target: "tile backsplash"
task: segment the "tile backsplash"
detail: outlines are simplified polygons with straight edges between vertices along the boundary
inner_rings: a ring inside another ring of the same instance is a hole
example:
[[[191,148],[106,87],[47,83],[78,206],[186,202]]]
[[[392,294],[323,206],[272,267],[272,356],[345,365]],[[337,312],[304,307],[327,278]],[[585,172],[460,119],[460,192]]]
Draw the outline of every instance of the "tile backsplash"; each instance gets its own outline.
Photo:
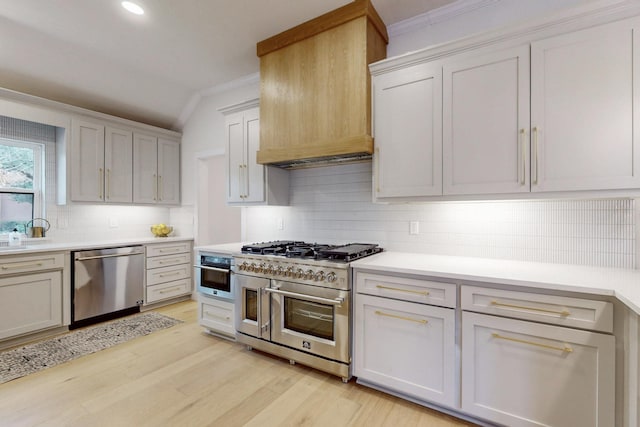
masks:
[[[290,207],[243,207],[243,240],[252,241],[291,239],[334,243],[359,242],[374,242],[388,250],[476,257],[625,268],[637,268],[636,239],[638,215],[634,199],[626,198],[591,200],[556,200],[437,202],[406,204],[376,204],[371,202],[371,163],[353,164],[291,171]],[[410,234],[411,222],[418,224],[418,234]]]

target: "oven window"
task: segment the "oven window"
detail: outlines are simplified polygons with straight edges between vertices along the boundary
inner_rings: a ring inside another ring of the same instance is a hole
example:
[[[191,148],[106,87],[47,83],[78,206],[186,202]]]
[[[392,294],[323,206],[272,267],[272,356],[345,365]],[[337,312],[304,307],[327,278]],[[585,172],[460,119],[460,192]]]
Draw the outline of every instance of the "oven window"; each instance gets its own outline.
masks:
[[[305,334],[334,341],[334,307],[330,305],[325,305],[287,297],[284,298],[285,312],[285,328]]]
[[[231,292],[230,273],[228,272],[223,272],[205,269],[206,268],[201,268],[201,280],[200,287],[218,290],[226,292]]]
[[[258,307],[257,291],[255,290],[245,289],[245,305],[244,303],[245,311],[245,319],[253,320],[257,322],[257,305]]]

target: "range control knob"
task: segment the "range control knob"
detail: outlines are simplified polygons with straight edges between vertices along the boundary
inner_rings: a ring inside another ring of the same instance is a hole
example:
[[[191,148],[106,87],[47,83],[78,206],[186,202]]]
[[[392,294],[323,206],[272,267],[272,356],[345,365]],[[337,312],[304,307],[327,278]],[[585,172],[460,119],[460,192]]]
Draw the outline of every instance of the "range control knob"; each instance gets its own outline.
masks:
[[[335,272],[329,272],[327,275],[326,280],[330,283],[332,283],[336,281],[337,280],[337,276],[336,276]]]
[[[316,273],[314,277],[315,281],[324,281],[325,277],[325,273],[322,271],[320,271]]]
[[[313,270],[310,269],[306,271],[305,275],[305,279],[306,279],[310,280],[314,278],[314,274]]]

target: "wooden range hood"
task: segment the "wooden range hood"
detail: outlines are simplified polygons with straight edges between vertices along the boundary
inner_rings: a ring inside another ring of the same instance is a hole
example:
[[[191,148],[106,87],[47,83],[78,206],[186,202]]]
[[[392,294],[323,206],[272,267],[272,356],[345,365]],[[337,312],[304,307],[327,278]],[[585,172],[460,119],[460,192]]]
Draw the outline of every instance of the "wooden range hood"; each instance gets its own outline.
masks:
[[[312,165],[322,162],[339,162],[369,158],[373,152],[373,139],[371,135],[371,94],[368,64],[385,58],[388,39],[386,27],[369,0],[356,0],[347,5],[258,43],[257,54],[260,58],[261,93],[260,104],[260,148],[257,154],[257,163],[290,168]]]

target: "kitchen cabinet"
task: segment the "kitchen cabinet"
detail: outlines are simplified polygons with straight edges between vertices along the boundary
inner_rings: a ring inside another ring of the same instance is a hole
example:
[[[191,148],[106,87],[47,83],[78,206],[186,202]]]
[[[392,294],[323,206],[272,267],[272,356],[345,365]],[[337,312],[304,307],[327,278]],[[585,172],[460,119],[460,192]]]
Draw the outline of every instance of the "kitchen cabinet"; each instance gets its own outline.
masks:
[[[192,266],[191,259],[192,245],[191,241],[146,244],[146,262],[145,305],[153,304],[188,295],[192,293]]]
[[[354,310],[354,374],[360,383],[377,387],[412,398],[452,407],[456,407],[456,367],[455,322],[456,286],[452,284],[413,279],[399,276],[389,276],[357,271],[355,275],[356,292]],[[434,306],[434,302],[444,305],[444,307]]]
[[[613,312],[611,303],[528,293],[503,291],[462,285],[461,293],[462,309],[462,411],[496,423],[512,426],[617,426],[615,420],[615,337],[611,335],[613,324]],[[589,322],[608,333],[558,326],[563,325],[573,326],[576,322],[587,328]]]
[[[0,258],[0,340],[16,337],[44,330],[63,326],[65,318],[63,314],[63,281],[64,255],[60,253],[37,254],[12,256],[5,255]]]
[[[636,18],[536,41],[531,46],[531,84],[532,192],[581,190],[640,188],[640,138],[634,130],[638,128],[640,70],[637,63],[640,58],[639,20]]]
[[[133,199],[134,203],[149,204],[178,205],[180,201],[180,142],[170,139],[142,133],[133,133]]]
[[[419,64],[394,71],[375,75],[372,80],[374,103],[374,132],[375,142],[374,165],[374,197],[376,201],[383,201],[406,197],[417,198],[442,194],[442,67],[438,64]]]
[[[264,166],[256,162],[256,154],[260,145],[260,124],[258,99],[220,109],[225,116],[225,129],[227,160],[227,186],[226,193],[227,203],[231,205],[288,205],[289,189],[289,175],[288,171],[269,166]]]
[[[453,57],[443,64],[443,193],[447,195],[509,193],[529,192],[529,144],[528,139],[529,117],[529,45],[525,45],[479,55],[461,55]]]
[[[225,338],[235,340],[234,314],[235,310],[233,301],[224,300],[208,297],[198,293],[198,312],[199,324],[215,335],[219,335]]]
[[[73,121],[70,169],[71,167],[71,200],[85,202],[101,202],[128,203],[132,202],[132,131],[105,125],[101,123],[78,119]]]

